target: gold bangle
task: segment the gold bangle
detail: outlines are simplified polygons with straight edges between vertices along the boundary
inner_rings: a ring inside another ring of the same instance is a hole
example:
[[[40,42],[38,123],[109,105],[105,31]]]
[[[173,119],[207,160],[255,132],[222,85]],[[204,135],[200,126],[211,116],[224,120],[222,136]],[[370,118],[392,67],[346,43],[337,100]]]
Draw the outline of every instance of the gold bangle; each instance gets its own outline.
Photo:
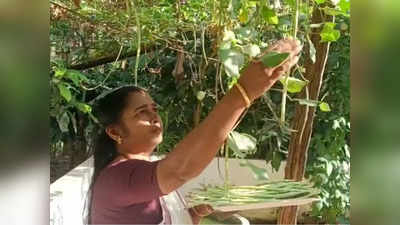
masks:
[[[246,108],[250,108],[249,107],[251,103],[251,102],[246,92],[242,86],[238,83],[236,83],[235,86],[237,87],[241,94],[246,104]]]

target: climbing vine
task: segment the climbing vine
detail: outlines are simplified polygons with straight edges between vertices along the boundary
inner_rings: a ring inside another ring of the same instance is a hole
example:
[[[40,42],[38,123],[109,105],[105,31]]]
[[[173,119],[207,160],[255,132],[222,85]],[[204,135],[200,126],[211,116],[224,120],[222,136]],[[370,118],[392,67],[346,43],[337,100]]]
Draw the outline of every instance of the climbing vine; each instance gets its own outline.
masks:
[[[343,110],[348,109],[348,96],[336,97],[348,92],[345,67],[335,67],[337,62],[348,63],[348,53],[343,46],[349,43],[349,0],[161,0],[157,1],[147,0],[84,0],[78,1],[50,0],[51,24],[50,31],[51,69],[49,82],[51,93],[50,105],[51,145],[52,160],[69,151],[82,153],[83,157],[89,156],[97,124],[96,115],[92,111],[93,101],[103,92],[124,84],[132,83],[149,89],[150,94],[161,107],[160,112],[165,128],[163,143],[156,148],[159,153],[169,152],[178,141],[207,115],[216,103],[238,79],[242,71],[250,61],[261,56],[269,46],[277,40],[291,36],[297,38],[309,53],[300,55],[300,61],[290,73],[274,85],[271,90],[255,102],[232,133],[219,154],[228,157],[265,159],[277,171],[287,156],[290,136],[295,131],[290,128],[295,103],[318,108],[316,127],[310,148],[311,156],[308,165],[310,176],[319,176],[316,167],[324,164],[320,163],[322,157],[329,161],[331,156],[320,151],[321,145],[328,146],[335,144],[336,149],[349,148],[346,141],[350,132],[346,127],[349,120]],[[318,100],[300,99],[296,95],[307,87],[308,81],[304,79],[304,58],[308,55],[315,62],[316,50],[309,38],[314,27],[321,27],[321,41],[335,43],[334,50],[329,54],[327,78],[323,85],[323,96]],[[336,23],[326,22],[319,24],[310,24],[310,16],[315,9],[322,9],[326,14],[336,16]],[[336,204],[332,198],[326,197],[326,204],[318,208],[315,215],[332,205],[341,208],[336,215],[342,215],[343,209],[349,206],[345,197]],[[269,179],[265,170],[243,161],[242,165],[252,170],[259,180]],[[264,55],[263,62],[270,67],[286,58],[276,53]],[[326,123],[331,125],[328,134],[321,126]],[[330,193],[335,189],[319,183],[321,188],[325,188]],[[345,155],[336,155],[339,161],[346,161]],[[78,137],[83,142],[73,144],[69,143]],[[331,127],[338,123],[341,129]],[[347,176],[343,170],[342,176],[342,180]]]

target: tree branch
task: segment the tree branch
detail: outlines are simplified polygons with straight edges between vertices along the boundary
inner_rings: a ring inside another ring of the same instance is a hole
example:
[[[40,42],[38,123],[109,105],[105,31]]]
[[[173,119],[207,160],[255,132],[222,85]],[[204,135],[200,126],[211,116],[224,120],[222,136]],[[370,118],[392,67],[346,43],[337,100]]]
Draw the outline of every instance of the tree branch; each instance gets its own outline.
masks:
[[[73,65],[67,66],[67,69],[82,70],[88,69],[94,67],[106,64],[115,61],[118,55],[118,51],[116,53],[111,55],[105,56],[87,61],[79,64],[75,64]],[[121,54],[118,60],[118,61],[131,57],[136,56],[137,51],[136,49]],[[143,52],[149,52],[153,50],[153,46],[145,49]]]

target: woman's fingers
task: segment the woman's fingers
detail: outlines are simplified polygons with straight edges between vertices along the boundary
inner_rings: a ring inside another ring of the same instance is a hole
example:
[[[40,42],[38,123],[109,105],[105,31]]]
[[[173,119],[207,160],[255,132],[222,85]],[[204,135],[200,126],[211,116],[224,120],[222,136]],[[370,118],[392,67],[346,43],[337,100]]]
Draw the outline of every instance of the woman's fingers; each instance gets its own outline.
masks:
[[[299,60],[299,56],[295,56],[290,62],[290,67],[291,67],[297,64],[298,60]]]
[[[208,215],[214,212],[214,210],[210,205],[202,204],[203,205],[198,205],[193,207],[193,208],[195,212],[198,216],[203,217]]]
[[[299,58],[299,56],[295,56],[294,58],[278,67],[273,70],[271,77],[273,79],[277,79],[289,71],[291,67],[293,67],[298,62]]]

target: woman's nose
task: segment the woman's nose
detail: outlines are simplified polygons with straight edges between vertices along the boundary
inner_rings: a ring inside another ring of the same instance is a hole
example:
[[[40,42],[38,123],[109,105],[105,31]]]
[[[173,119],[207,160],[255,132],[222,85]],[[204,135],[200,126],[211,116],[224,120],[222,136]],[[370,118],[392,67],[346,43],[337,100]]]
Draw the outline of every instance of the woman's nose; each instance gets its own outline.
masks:
[[[151,115],[151,123],[154,124],[158,123],[161,124],[161,122],[157,113],[158,112],[153,112]]]

